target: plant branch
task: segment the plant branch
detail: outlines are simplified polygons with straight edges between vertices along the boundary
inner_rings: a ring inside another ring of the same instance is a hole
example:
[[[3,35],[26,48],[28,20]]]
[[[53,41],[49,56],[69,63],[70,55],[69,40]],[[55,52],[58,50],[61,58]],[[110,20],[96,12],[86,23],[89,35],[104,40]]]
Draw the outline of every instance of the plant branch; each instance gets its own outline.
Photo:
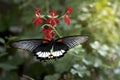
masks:
[[[61,38],[61,36],[55,28],[55,25],[54,27],[50,24],[45,24],[40,27],[44,28],[44,26],[48,26],[52,28],[54,32],[58,35],[59,38]]]

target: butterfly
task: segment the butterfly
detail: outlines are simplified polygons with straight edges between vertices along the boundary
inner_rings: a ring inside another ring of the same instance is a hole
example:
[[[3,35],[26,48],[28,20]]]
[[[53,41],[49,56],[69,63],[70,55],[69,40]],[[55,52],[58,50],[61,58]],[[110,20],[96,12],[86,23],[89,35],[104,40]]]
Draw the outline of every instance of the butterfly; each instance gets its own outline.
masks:
[[[29,39],[14,41],[10,44],[11,47],[21,49],[26,50],[34,54],[37,58],[38,59],[43,60],[47,60],[56,59],[64,56],[65,52],[66,54],[68,50],[76,46],[81,44],[82,43],[86,42],[88,40],[88,36],[74,35],[76,36],[69,36],[61,38],[55,40],[53,39],[49,41],[50,40],[40,39]]]

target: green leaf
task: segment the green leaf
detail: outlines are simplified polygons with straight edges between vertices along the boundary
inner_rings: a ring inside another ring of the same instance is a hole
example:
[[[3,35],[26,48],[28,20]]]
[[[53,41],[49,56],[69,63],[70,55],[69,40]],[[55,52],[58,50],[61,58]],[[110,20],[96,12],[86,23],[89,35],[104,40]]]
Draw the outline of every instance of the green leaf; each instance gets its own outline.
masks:
[[[17,67],[10,64],[4,63],[0,63],[0,68],[7,71],[15,69],[17,69]]]
[[[17,72],[13,71],[6,71],[6,76],[4,80],[20,80],[18,75]]]
[[[59,74],[53,74],[55,75],[51,75],[45,76],[44,80],[59,80],[60,76]]]
[[[8,39],[10,41],[17,39],[17,37],[15,36],[13,37],[6,37],[6,39]]]
[[[5,56],[9,53],[5,53],[4,52],[0,53],[0,58]]]
[[[0,76],[0,80],[6,80],[1,76]]]
[[[67,54],[62,58],[59,60],[54,64],[55,68],[55,71],[61,73],[68,71],[70,71],[68,70],[72,67],[72,63],[73,57],[72,55],[69,55],[69,53]]]
[[[76,74],[80,77],[83,77],[85,74],[90,75],[90,73],[87,69],[87,67],[83,65],[83,66],[78,64],[74,64],[72,70],[71,68],[71,72],[73,75]]]
[[[5,42],[6,41],[2,38],[0,38],[0,43],[4,44]]]
[[[28,76],[30,75],[32,77],[41,76],[41,74],[46,72],[46,70],[44,66],[39,62],[36,62],[31,64],[27,67],[26,72],[28,72],[29,75]]]
[[[15,54],[12,58],[11,60],[7,61],[7,63],[9,63],[13,65],[17,66],[23,63],[24,62],[24,58],[22,58],[19,54]]]

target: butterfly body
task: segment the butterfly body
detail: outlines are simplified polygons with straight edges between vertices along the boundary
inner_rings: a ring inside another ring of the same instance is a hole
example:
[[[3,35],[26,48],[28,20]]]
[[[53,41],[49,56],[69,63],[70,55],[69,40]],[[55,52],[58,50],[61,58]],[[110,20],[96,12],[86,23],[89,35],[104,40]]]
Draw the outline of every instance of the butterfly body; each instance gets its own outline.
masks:
[[[78,36],[71,36],[60,38],[56,40],[53,39],[49,41],[48,40],[40,39],[30,39],[15,41],[11,43],[11,47],[16,48],[17,48],[21,49],[26,50],[34,54],[37,58],[37,59],[44,60],[56,59],[64,56],[65,53],[70,49],[78,45],[87,41],[88,40],[88,36],[82,36],[76,35]]]
[[[33,52],[35,55],[36,57],[37,55],[37,59],[46,59],[44,60],[50,59],[54,59],[62,57],[68,50],[68,48],[64,43],[60,42],[56,42],[55,40],[52,40],[47,43],[43,43],[45,42],[41,43],[41,45],[37,47],[36,48]],[[62,48],[61,49],[61,47],[62,47]]]

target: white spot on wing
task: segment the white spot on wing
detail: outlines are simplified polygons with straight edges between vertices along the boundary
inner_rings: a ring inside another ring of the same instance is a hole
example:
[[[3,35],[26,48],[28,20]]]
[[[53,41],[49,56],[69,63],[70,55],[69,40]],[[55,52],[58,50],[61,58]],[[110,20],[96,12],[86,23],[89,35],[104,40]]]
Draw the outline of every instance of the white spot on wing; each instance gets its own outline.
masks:
[[[46,52],[46,57],[47,57],[51,54],[49,52]]]
[[[57,54],[57,56],[60,56],[60,51],[58,51]]]
[[[57,51],[50,53],[54,56],[57,57],[63,55],[63,53],[66,51],[62,50],[59,50],[61,51]]]
[[[56,56],[60,56],[59,52],[58,50]]]
[[[46,55],[45,52],[43,52],[43,56],[45,59]]]
[[[41,53],[41,50],[40,52],[35,53],[38,55],[42,54]]]
[[[53,56],[57,56],[57,51],[53,52],[52,53]]]
[[[60,55],[63,55],[62,51],[60,51]]]
[[[43,52],[40,52],[42,53],[38,56],[41,57],[43,56]]]
[[[46,57],[46,52],[44,52],[44,57]]]
[[[49,57],[50,53],[51,55],[52,53],[53,57],[58,57],[62,55],[64,55],[62,54],[66,51],[64,50],[59,50],[61,51],[56,51],[51,53],[49,52],[41,52],[41,51],[36,53],[38,57],[43,58]]]
[[[46,57],[47,57],[51,54],[49,52],[46,52]]]
[[[63,53],[66,51],[62,50],[60,51]]]

